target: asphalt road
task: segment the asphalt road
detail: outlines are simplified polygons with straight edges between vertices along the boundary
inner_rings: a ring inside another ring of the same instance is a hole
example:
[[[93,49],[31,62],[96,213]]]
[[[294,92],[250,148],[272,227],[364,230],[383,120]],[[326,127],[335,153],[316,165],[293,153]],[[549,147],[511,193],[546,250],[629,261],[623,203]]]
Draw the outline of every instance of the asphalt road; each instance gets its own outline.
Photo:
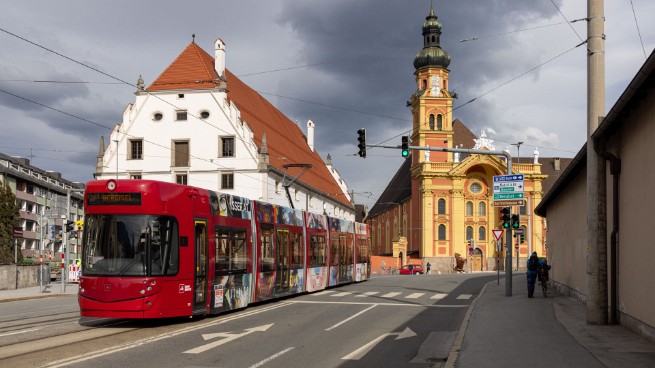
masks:
[[[54,298],[4,303],[0,307],[0,366],[16,364],[26,367],[114,367],[118,366],[167,367],[437,367],[445,362],[468,307],[485,283],[495,279],[495,274],[459,274],[376,277],[363,283],[348,285],[320,292],[253,306],[235,313],[199,319],[181,319],[157,321],[92,320],[78,318],[75,298]],[[31,353],[22,351],[20,346],[32,347]],[[48,327],[36,330],[39,321]]]

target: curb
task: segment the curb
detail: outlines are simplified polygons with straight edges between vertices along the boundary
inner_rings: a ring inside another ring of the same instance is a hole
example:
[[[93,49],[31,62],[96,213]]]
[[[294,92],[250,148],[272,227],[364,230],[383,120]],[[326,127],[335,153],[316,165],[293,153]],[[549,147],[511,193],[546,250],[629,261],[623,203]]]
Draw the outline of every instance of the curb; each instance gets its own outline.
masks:
[[[50,294],[41,294],[29,296],[20,296],[8,298],[0,299],[0,303],[18,301],[26,300],[37,299],[52,297],[76,296],[77,296],[77,293],[52,293]]]
[[[466,331],[474,309],[477,302],[482,295],[485,291],[487,286],[491,283],[497,281],[492,281],[484,285],[484,286],[478,295],[469,307],[454,342],[453,346],[445,363],[443,367],[450,368],[454,368],[458,358],[463,342]]]

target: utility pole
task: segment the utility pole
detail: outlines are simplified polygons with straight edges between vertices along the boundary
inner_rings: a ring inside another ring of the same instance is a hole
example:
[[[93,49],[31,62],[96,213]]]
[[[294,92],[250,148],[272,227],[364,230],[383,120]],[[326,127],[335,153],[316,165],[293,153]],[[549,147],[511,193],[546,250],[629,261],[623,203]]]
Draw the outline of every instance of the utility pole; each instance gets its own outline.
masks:
[[[588,29],[587,44],[588,50],[587,69],[588,73],[587,136],[587,236],[588,245],[587,262],[587,277],[589,288],[589,296],[586,303],[586,321],[590,324],[607,324],[608,316],[607,249],[606,222],[607,218],[606,199],[606,176],[605,159],[596,151],[591,137],[597,128],[605,114],[605,93],[604,0],[588,0]]]

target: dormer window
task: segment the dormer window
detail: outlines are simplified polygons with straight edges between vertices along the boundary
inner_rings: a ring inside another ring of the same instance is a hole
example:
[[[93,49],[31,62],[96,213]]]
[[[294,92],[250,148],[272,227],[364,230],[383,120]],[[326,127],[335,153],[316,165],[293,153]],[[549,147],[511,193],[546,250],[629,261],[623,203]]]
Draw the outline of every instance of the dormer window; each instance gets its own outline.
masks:
[[[185,97],[185,95],[183,94],[178,94],[178,98],[180,99],[184,99]]]
[[[187,111],[185,110],[177,110],[176,113],[176,120],[181,121],[186,121],[187,119]]]

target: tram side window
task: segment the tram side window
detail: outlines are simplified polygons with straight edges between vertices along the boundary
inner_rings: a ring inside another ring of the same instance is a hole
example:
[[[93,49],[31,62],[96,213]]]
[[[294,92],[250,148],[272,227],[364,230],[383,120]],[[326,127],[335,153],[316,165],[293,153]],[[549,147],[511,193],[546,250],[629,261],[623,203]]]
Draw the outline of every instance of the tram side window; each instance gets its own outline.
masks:
[[[353,257],[354,243],[352,238],[348,236],[346,243],[346,255],[345,264],[353,264]]]
[[[215,269],[217,273],[228,273],[245,272],[247,264],[247,238],[245,230],[238,229],[216,228],[215,233],[216,254],[215,263]]]
[[[292,256],[291,254],[292,266],[293,269],[298,269],[303,268],[303,239],[302,234],[296,233],[292,233],[291,236],[292,247],[291,248]]]
[[[326,266],[326,257],[325,259],[326,251],[326,241],[325,236],[315,235],[311,235],[310,240],[310,265],[314,267]]]
[[[366,263],[367,261],[368,253],[367,251],[366,240],[358,240],[358,244],[357,245],[358,249],[357,256],[357,263]]]
[[[273,238],[273,232],[271,228],[261,228],[261,249],[260,270],[264,272],[275,271],[275,252]]]
[[[331,265],[334,266],[338,266],[340,263],[340,258],[339,249],[340,251],[339,242],[339,238],[337,237],[331,240]]]

